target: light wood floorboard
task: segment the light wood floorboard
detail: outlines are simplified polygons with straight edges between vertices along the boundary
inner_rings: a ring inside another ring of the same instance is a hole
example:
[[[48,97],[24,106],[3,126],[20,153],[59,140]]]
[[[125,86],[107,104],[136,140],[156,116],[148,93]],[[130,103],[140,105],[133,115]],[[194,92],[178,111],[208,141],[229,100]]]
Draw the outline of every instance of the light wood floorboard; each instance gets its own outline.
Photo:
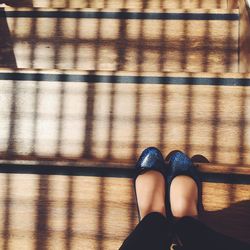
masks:
[[[7,18],[8,26],[1,29],[9,31],[5,40],[9,37],[8,41],[1,45],[5,51],[14,51],[17,68],[69,69],[92,70],[120,70],[141,72],[146,71],[178,71],[201,72],[238,72],[238,38],[239,20],[163,20],[109,19],[83,18],[61,18],[57,11],[56,17],[30,18],[26,17],[12,18]],[[166,13],[204,14],[237,14],[239,11],[211,10],[197,10],[191,11],[173,10]],[[34,11],[32,15],[44,13],[53,13],[53,9]],[[4,68],[10,57],[7,52],[2,60]],[[6,26],[5,18],[1,18],[0,26]],[[111,10],[101,10],[104,14]],[[6,9],[10,16],[12,10]],[[70,12],[74,11],[69,9],[62,11]]]
[[[128,9],[132,8],[149,9],[175,8],[202,8],[206,9],[217,8],[234,8],[238,6],[234,4],[237,1],[219,0],[174,0],[176,1],[168,0],[163,1],[161,0],[110,0],[106,1],[102,0],[94,0],[90,1],[86,0],[73,0],[69,1],[65,0],[45,0],[41,1],[37,0],[6,0],[2,2],[7,3],[12,6],[23,7],[31,7],[29,6],[38,7],[61,8],[124,8]]]
[[[158,85],[152,79],[152,84],[143,84],[121,83],[129,77],[133,79],[136,74],[125,72],[110,73],[106,72],[99,73],[95,76],[108,76],[107,83],[63,82],[59,79],[65,79],[72,74],[57,75],[58,81],[42,81],[43,74],[39,76],[41,81],[21,81],[1,80],[0,97],[1,108],[0,117],[0,135],[1,139],[0,148],[3,157],[8,151],[11,156],[32,156],[49,158],[94,159],[101,161],[109,161],[124,162],[136,159],[144,148],[150,146],[158,146],[165,155],[176,149],[182,150],[191,156],[197,154],[202,154],[211,162],[233,164],[250,164],[249,152],[250,148],[249,126],[250,122],[250,86],[233,86],[241,81],[249,79],[249,75],[239,74],[190,74],[186,73],[144,74],[145,77],[156,76],[166,76],[165,81]],[[231,82],[231,86],[220,86],[198,85],[204,83],[202,79],[210,79],[210,83],[219,84],[228,78]],[[110,84],[109,80],[119,76],[126,77],[119,83]],[[176,78],[185,80],[185,85],[169,83]],[[43,76],[54,75],[49,72]],[[89,74],[83,71],[82,76]]]
[[[90,177],[22,175],[18,174],[0,174],[0,232],[3,237],[0,247],[7,246],[9,250],[17,250],[21,245],[23,250],[44,249],[72,249],[101,249],[114,250],[118,248],[122,241],[134,227],[137,222],[137,216],[131,179]],[[250,185],[244,185],[204,183],[203,194],[204,205],[206,210],[203,220],[221,232],[249,241],[249,215]]]

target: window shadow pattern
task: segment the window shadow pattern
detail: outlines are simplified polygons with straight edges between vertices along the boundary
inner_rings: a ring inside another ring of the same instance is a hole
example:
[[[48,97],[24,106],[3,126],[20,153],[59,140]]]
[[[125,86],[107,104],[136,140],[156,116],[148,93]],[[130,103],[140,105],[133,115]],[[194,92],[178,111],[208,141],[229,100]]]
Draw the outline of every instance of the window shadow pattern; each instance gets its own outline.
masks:
[[[50,85],[41,73],[32,83],[25,80],[17,87],[13,86],[11,106],[6,105],[2,115],[4,126],[10,125],[9,129],[2,141],[1,151],[11,158],[17,151],[17,155],[37,157],[104,159],[103,161],[136,159],[142,148],[150,144],[154,144],[169,152],[176,146],[189,153],[203,153],[213,162],[220,162],[224,156],[222,151],[240,150],[239,155],[228,158],[228,162],[247,164],[248,158],[244,159],[249,142],[245,141],[246,136],[248,116],[247,104],[248,88],[237,88],[235,99],[235,108],[237,112],[242,112],[242,116],[235,115],[230,118],[225,117],[229,114],[228,108],[223,115],[223,108],[227,108],[226,100],[230,95],[219,78],[214,80],[219,87],[202,88],[193,83],[193,77],[191,73],[183,77],[183,86],[174,86],[167,78],[155,81],[161,84],[153,87],[152,96],[149,95],[151,87],[142,85],[151,78],[142,76],[145,70],[163,72],[171,68],[187,71],[194,63],[200,66],[192,69],[205,72],[209,72],[214,64],[212,56],[217,51],[224,64],[217,64],[224,71],[230,71],[235,57],[231,52],[236,50],[234,32],[237,15],[228,15],[232,21],[226,22],[223,37],[214,38],[213,34],[219,30],[214,29],[216,14],[206,13],[205,16],[195,15],[187,11],[181,14],[173,13],[168,16],[154,14],[150,20],[144,12],[131,14],[125,11],[125,16],[118,18],[112,13],[99,12],[94,14],[98,19],[89,18],[93,13],[79,11],[68,13],[62,11],[52,12],[53,17],[49,24],[50,14],[43,12],[19,12],[3,13],[1,20],[9,19],[16,54],[22,53],[23,65],[18,61],[16,66],[39,67],[47,67],[60,70],[57,81]],[[78,83],[74,84],[68,80],[68,75],[60,68],[68,68],[73,69],[81,67],[91,70],[85,76],[82,84]],[[234,123],[246,129],[239,131],[231,138],[234,146],[231,147],[226,143],[217,145],[220,140],[217,135],[221,134],[219,130],[221,124],[225,124],[225,131],[232,132]],[[108,74],[107,82],[103,81],[101,86],[93,77],[98,70],[113,70]],[[195,131],[203,124],[208,124],[205,137],[209,138],[204,150],[201,145],[203,140]],[[117,71],[127,70],[131,70],[129,85],[117,79]],[[193,22],[202,22],[200,36],[190,36]],[[203,102],[204,108],[200,108],[197,113],[208,112],[207,117],[197,114],[192,99]],[[21,20],[25,19],[16,17],[25,17],[30,30],[20,30]],[[10,100],[9,87],[3,83],[3,96]],[[184,139],[177,138],[177,142],[167,143],[172,134],[176,135]],[[173,104],[172,95],[176,94],[177,102],[183,102],[183,107]],[[169,18],[178,19],[174,28],[167,22]],[[198,95],[208,93],[204,102]],[[45,29],[51,30],[50,37],[45,36]],[[149,21],[156,25],[154,31],[150,28]],[[182,33],[181,37],[168,35],[175,33]],[[147,107],[149,98],[153,98],[151,106]],[[65,19],[70,26],[65,32]],[[127,148],[121,155],[120,148]],[[175,117],[173,107],[178,110]],[[123,135],[122,130],[127,131],[127,136]],[[32,41],[28,48],[26,41]],[[239,98],[242,90],[243,101]],[[22,141],[24,145],[16,147]],[[173,66],[168,63],[178,62]],[[198,148],[204,151],[195,152]],[[186,101],[180,100],[182,95]],[[195,63],[194,54],[198,59]],[[145,135],[152,137],[148,140]],[[111,14],[111,18],[104,17]],[[6,115],[11,118],[5,120]],[[148,6],[145,1],[144,8]],[[41,18],[31,17],[37,15]],[[221,113],[224,117],[221,121]],[[7,151],[4,145],[8,145]],[[241,156],[242,160],[236,159]],[[4,87],[7,92],[5,96]]]
[[[15,159],[49,159],[70,161],[95,160],[106,162],[129,162],[134,161],[145,147],[152,145],[158,146],[166,153],[178,148],[191,155],[202,154],[214,163],[249,164],[249,158],[248,154],[249,146],[248,134],[249,128],[249,78],[223,78],[221,74],[215,74],[212,78],[200,77],[196,74],[175,75],[167,74],[163,76],[146,76],[124,75],[120,72],[101,74],[98,72],[91,72],[84,74],[54,73],[24,72],[20,71],[16,73],[0,73],[0,79],[18,78],[21,80],[1,80],[1,102],[2,110],[0,115],[1,133],[1,158]]]
[[[8,150],[2,152],[1,156],[6,159],[60,160],[69,161],[97,160],[101,162],[124,162],[135,159],[142,149],[154,143],[166,152],[171,149],[180,148],[191,154],[204,152],[217,162],[223,153],[232,155],[235,151],[235,159],[240,164],[247,164],[247,139],[245,135],[249,129],[249,115],[248,106],[250,81],[241,79],[226,80],[219,77],[205,81],[218,81],[220,86],[177,84],[176,80],[190,82],[198,80],[194,77],[180,78],[173,77],[155,78],[142,76],[136,79],[137,84],[125,83],[125,79],[135,80],[135,76],[129,78],[123,75],[119,77],[117,74],[102,76],[106,80],[102,82],[98,72],[85,75],[74,75],[75,81],[67,73],[55,74],[40,72],[34,74],[21,72],[13,75],[16,81],[4,80],[1,84],[1,89],[4,93],[5,99],[5,107],[1,113],[1,126],[5,123],[5,130],[9,129],[9,137],[5,138],[1,135],[2,140],[1,147]],[[81,236],[79,232],[84,233],[83,229],[77,230],[75,213],[81,213],[80,218],[98,225],[89,235],[85,242],[93,242],[93,249],[109,249],[108,245],[113,231],[108,229],[110,224],[114,231],[114,227],[111,217],[106,218],[112,209],[106,201],[113,192],[110,188],[109,178],[100,178],[90,185],[85,194],[81,191],[83,206],[88,202],[87,193],[95,186],[96,203],[98,213],[89,221],[73,197],[77,186],[73,182],[74,177],[68,176],[61,187],[66,196],[62,202],[66,210],[65,227],[65,232],[53,233],[57,230],[52,218],[63,212],[53,207],[53,201],[60,200],[60,196],[51,199],[51,193],[53,189],[49,176],[40,176],[34,185],[39,191],[35,208],[36,214],[35,241],[30,249],[45,249],[61,237],[65,240],[61,249],[74,249],[76,242],[81,242]],[[13,176],[9,175],[6,185],[11,187],[5,194],[5,224],[11,225],[10,220],[13,212],[10,208],[15,185],[8,184]],[[132,199],[124,202],[128,207],[129,221],[124,230],[128,233],[134,227],[136,218],[136,210]],[[193,142],[199,133],[208,133],[201,139],[203,143],[210,134],[212,139],[208,145],[199,144],[199,148],[195,148]],[[225,194],[230,204],[237,199],[234,185],[228,185]],[[5,228],[5,239],[6,249],[10,249],[8,245],[12,237],[7,233],[13,231],[11,226]],[[230,143],[220,136],[224,130],[230,133],[229,137]],[[146,82],[152,79],[172,84],[154,83],[153,87]],[[176,130],[186,136],[180,137],[172,137]],[[202,112],[207,105],[212,111],[206,113],[205,118]],[[0,74],[1,79],[7,78],[8,73]],[[78,183],[79,187],[88,185],[85,179],[82,184]],[[123,191],[132,193],[132,183],[130,183],[130,189]],[[118,237],[114,236],[116,242],[123,240]],[[236,134],[229,131],[239,130]],[[199,80],[204,84],[204,78]],[[186,105],[182,104],[184,97]],[[208,98],[207,104],[203,98]],[[29,81],[24,80],[29,77]]]
[[[177,0],[173,1],[167,0],[168,1],[160,0],[120,0],[122,1],[116,0],[101,0],[97,1],[83,0],[45,0],[41,1],[37,0],[33,0],[33,7],[58,8],[126,8],[133,9],[131,8],[138,9],[152,9],[183,8],[181,9],[190,8],[200,8],[209,9],[222,8],[227,9],[237,8],[237,1],[219,0],[194,0],[196,1],[190,0]],[[30,0],[23,0],[16,1],[18,0],[1,0],[10,6],[21,7],[30,7]]]
[[[142,71],[158,71],[160,64],[163,71],[178,71],[201,72],[205,70],[213,72],[237,72],[238,54],[238,13],[215,13],[208,11],[201,13],[193,13],[187,10],[182,13],[171,12],[131,12],[123,8],[123,12],[103,11],[56,10],[50,11],[43,10],[25,11],[5,11],[0,12],[3,19],[7,18],[13,42],[17,64],[19,68],[67,69],[94,70],[111,70],[136,71],[139,66]],[[163,61],[161,57],[163,43],[167,44],[168,49],[164,51],[165,57]],[[143,60],[138,60],[138,47],[143,55]],[[97,63],[94,59],[99,52],[99,57]],[[164,33],[161,32],[162,27],[166,27]],[[227,28],[221,29],[222,25]]]
[[[2,249],[14,249],[22,244],[27,249],[55,249],[59,248],[63,250],[76,249],[117,249],[127,235],[132,231],[138,220],[136,213],[136,206],[133,196],[132,180],[116,178],[103,178],[80,176],[43,175],[1,174],[0,179],[1,184],[0,211],[4,216],[4,220],[0,227],[3,238]],[[236,186],[232,184],[237,194],[238,195],[245,191],[244,198],[235,197],[227,204],[227,194],[222,195],[223,192],[227,191],[227,185],[221,183],[215,198],[214,188],[206,187],[206,206],[211,208],[201,215],[201,220],[218,231],[245,241],[250,242],[249,233],[249,185]],[[219,199],[218,202],[209,200],[209,198]],[[211,183],[205,183],[205,185],[211,185]],[[24,192],[27,188],[30,192]]]
[[[101,68],[99,61],[101,57],[100,39],[102,27],[101,20],[96,23],[97,37],[94,44],[94,70],[82,76],[75,75],[75,79],[82,79],[82,81],[73,81],[68,72],[61,70],[59,74],[36,70],[36,74],[12,74],[15,80],[7,79],[9,74],[1,73],[0,90],[2,111],[0,115],[1,137],[0,147],[1,157],[11,159],[22,159],[87,160],[97,160],[105,162],[117,161],[124,162],[136,159],[142,148],[153,144],[160,147],[166,153],[176,148],[184,150],[190,154],[204,153],[213,163],[225,158],[240,164],[249,163],[248,152],[250,143],[247,138],[249,127],[249,80],[235,79],[233,82],[221,79],[219,74],[212,79],[197,79],[192,73],[182,77],[151,77],[144,76],[142,65],[148,52],[156,48],[161,52],[157,59],[157,71],[165,71],[164,63],[172,57],[165,51],[172,50],[171,43],[165,35],[170,28],[161,20],[160,38],[155,46],[154,41],[144,44],[144,36],[143,19],[139,23],[139,36],[137,42],[130,42],[128,46],[123,41],[127,35],[126,20],[120,20],[119,30],[120,38],[111,43],[108,39],[104,42],[108,46],[110,42],[112,49],[117,51],[118,58],[115,69],[102,77],[107,81],[99,79],[97,70]],[[49,203],[53,181],[47,176],[40,176],[34,183],[38,197],[35,205],[36,233],[34,243],[30,249],[47,249],[51,234],[51,217]],[[66,208],[66,231],[62,249],[74,249],[73,240],[82,236],[76,236],[72,229],[77,226],[74,221],[74,208],[81,205],[74,203],[75,188],[81,183],[74,184],[73,177],[67,177],[62,183],[67,191],[66,197],[62,202]],[[111,208],[105,202],[110,191],[108,180],[101,178],[97,180],[98,188],[96,200],[98,205],[97,230],[98,243],[93,243],[92,249],[109,249],[104,244],[106,228],[104,216]],[[13,192],[11,174],[6,179],[4,233],[4,250],[9,248],[11,204]],[[133,71],[137,74],[121,77],[117,71],[124,70],[127,61],[126,54],[127,47],[134,47],[137,66]],[[183,25],[183,31],[186,37],[175,46],[182,48],[181,68],[186,68],[188,29]],[[81,42],[76,42],[73,47],[74,54],[71,65],[74,69],[81,61],[77,56],[81,51]],[[60,51],[65,48],[54,45],[51,67],[57,68]],[[63,31],[63,21],[57,17],[55,35],[61,38]],[[133,209],[129,213],[127,232],[132,230],[136,216]],[[35,38],[39,30],[35,19],[32,20],[30,39]],[[204,52],[202,69],[207,72],[209,53]],[[30,50],[30,58],[35,61],[36,43]],[[231,28],[229,24],[226,44],[230,46],[232,39],[230,35]],[[78,40],[80,24],[77,20],[74,36]],[[230,56],[226,56],[225,64],[228,70],[231,60]],[[220,138],[224,131],[229,131],[230,138]],[[234,188],[229,189],[229,199],[233,200]],[[205,33],[209,34],[210,26],[208,21]],[[206,39],[207,47],[211,43],[207,34]],[[129,200],[128,205],[133,208],[134,204]],[[206,145],[202,144],[206,137],[208,141]],[[88,238],[97,237],[94,232]],[[79,218],[86,219],[86,215],[82,214]],[[205,137],[199,137],[200,133],[205,133]],[[52,40],[45,40],[50,46]],[[237,128],[237,133],[230,133]],[[57,81],[49,79],[57,77]],[[36,65],[30,62],[31,67]],[[89,45],[94,41],[89,40]],[[132,193],[131,189],[126,190]]]
[[[1,245],[4,250],[11,249],[15,249],[21,245],[26,249],[60,249],[65,250],[80,249],[117,249],[125,236],[133,229],[136,223],[137,219],[135,215],[136,208],[133,199],[132,181],[128,180],[122,180],[123,185],[122,190],[126,195],[117,196],[117,190],[120,190],[121,186],[119,178],[115,180],[107,178],[93,178],[81,176],[39,175],[1,174],[0,179],[2,192],[0,198],[1,205],[0,210],[4,219],[0,224],[0,233],[3,238]],[[29,188],[29,193],[22,190]]]

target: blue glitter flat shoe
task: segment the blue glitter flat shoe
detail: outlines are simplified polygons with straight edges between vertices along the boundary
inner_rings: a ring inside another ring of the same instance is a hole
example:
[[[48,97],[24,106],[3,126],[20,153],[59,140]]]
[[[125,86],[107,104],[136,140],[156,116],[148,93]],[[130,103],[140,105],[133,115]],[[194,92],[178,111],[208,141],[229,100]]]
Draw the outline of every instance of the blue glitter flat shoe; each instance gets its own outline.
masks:
[[[167,192],[166,203],[167,211],[171,213],[170,216],[172,217],[170,202],[170,187],[173,179],[178,176],[183,175],[191,177],[196,183],[197,184],[198,192],[198,205],[197,203],[198,212],[200,212],[203,210],[202,201],[202,184],[201,182],[199,173],[192,161],[187,155],[180,151],[175,151],[167,158],[169,159],[167,172],[166,177],[167,187],[168,185]]]
[[[158,172],[162,173],[165,178],[166,169],[165,162],[165,161],[161,153],[157,148],[153,147],[147,147],[142,153],[137,162],[135,166],[136,172],[136,177],[141,174],[147,171],[152,170],[158,171]]]
[[[140,215],[139,210],[137,199],[135,183],[138,176],[148,171],[152,170],[160,172],[164,177],[165,180],[166,174],[166,170],[165,161],[161,153],[157,148],[153,147],[147,147],[142,153],[137,162],[135,166],[134,186],[137,206],[139,217],[141,219]]]

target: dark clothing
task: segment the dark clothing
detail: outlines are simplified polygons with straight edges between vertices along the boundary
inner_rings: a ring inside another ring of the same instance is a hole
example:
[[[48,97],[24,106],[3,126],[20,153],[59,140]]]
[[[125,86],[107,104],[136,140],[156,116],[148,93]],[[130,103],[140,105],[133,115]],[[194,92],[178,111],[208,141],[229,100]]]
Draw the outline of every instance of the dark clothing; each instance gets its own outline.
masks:
[[[124,242],[120,249],[121,250],[168,250],[172,242],[173,236],[175,233],[181,241],[184,247],[177,249],[188,250],[250,250],[250,245],[216,232],[194,218],[189,217],[185,217],[179,220],[175,224],[171,224],[164,216],[159,213],[152,213],[144,217],[142,220]]]
[[[133,231],[124,242],[120,250],[166,250],[170,247],[172,239],[172,227],[167,221],[164,216],[159,213],[151,213],[143,218]]]

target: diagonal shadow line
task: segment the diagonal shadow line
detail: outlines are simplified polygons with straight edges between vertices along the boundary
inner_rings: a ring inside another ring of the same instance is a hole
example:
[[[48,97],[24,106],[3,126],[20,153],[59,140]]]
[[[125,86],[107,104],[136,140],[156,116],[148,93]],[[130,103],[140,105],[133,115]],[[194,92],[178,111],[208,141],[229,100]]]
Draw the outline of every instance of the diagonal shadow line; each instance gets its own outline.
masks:
[[[165,134],[167,130],[167,124],[168,126],[167,119],[167,110],[166,105],[168,97],[168,93],[167,89],[165,85],[162,85],[161,92],[161,104],[160,111],[161,109],[159,120],[160,129],[159,130],[159,146],[162,150],[164,147],[166,142],[165,139]],[[165,34],[167,34],[167,28],[168,28],[167,24],[163,21],[161,23],[161,38],[160,49],[162,53],[160,54],[158,68],[159,72],[164,72],[164,66],[166,61],[168,60],[166,51],[168,50],[168,43],[167,38]],[[163,6],[163,0],[161,2],[161,6]]]
[[[87,96],[86,103],[86,113],[85,120],[86,122],[85,127],[85,131],[84,135],[85,135],[83,146],[84,150],[82,155],[84,159],[85,158],[91,158],[92,156],[93,136],[94,130],[93,132],[94,117],[95,101],[96,89],[96,85],[94,84],[88,83],[87,87],[86,96]]]
[[[247,111],[247,96],[246,89],[242,87],[241,91],[241,95],[240,97],[241,103],[240,105],[241,109],[241,113],[239,119],[239,126],[240,130],[239,137],[239,153],[238,151],[239,157],[239,162],[241,165],[245,163],[246,159],[246,153],[247,155],[246,147],[247,149],[246,143],[246,139],[245,135],[247,134],[247,123],[246,119]]]
[[[138,155],[138,149],[140,145],[140,135],[139,131],[140,125],[142,121],[141,114],[141,106],[142,108],[141,101],[142,103],[141,87],[140,85],[141,81],[138,81],[138,85],[136,86],[136,90],[134,98],[135,98],[135,105],[134,110],[135,108],[134,119],[134,134],[133,139],[134,137],[132,148],[132,152],[133,150],[131,157],[132,159],[136,159]],[[136,56],[137,74],[139,77],[143,71],[143,65],[145,56],[144,37],[144,20],[140,20],[139,29],[139,33],[138,31],[139,36],[137,40]],[[141,12],[142,14],[145,12]]]
[[[59,111],[57,125],[58,126],[57,131],[57,138],[56,153],[56,157],[61,157],[62,144],[63,130],[64,121],[65,117],[64,113],[65,103],[65,84],[61,83],[60,86],[60,90]]]
[[[10,32],[9,27],[7,22],[7,18],[5,12],[3,8],[0,8],[0,35],[1,33],[0,40],[0,67],[6,67],[13,68],[17,68],[17,63],[16,58],[14,52],[14,44],[12,39],[12,35]],[[14,23],[14,27],[15,29],[15,25]]]
[[[86,102],[86,113],[85,120],[86,122],[85,127],[85,131],[84,135],[85,135],[83,146],[83,154],[82,154],[84,158],[91,158],[92,154],[93,138],[94,128],[93,130],[94,118],[95,105],[96,93],[96,89],[95,80],[94,82],[90,81],[91,82],[87,81],[88,82],[86,94],[87,97]],[[94,47],[95,55],[94,53],[95,70],[99,70],[100,50],[99,45],[101,34],[101,20],[98,20],[96,33],[97,41],[95,44],[95,49]]]
[[[70,5],[70,1],[72,0],[66,0],[66,8],[70,8],[71,6]]]
[[[40,86],[39,81],[36,81],[35,90],[34,96],[35,94],[34,101],[34,109],[33,120],[32,125],[33,123],[32,132],[32,147],[31,156],[36,156],[36,152],[37,138],[38,118],[39,101],[40,93]]]
[[[103,250],[105,248],[104,246],[105,232],[105,228],[104,221],[106,214],[105,195],[105,188],[106,182],[105,178],[100,178],[100,179],[97,185],[98,185],[98,194],[99,198],[98,213],[98,224],[97,239],[98,237],[97,249]]]
[[[9,227],[10,223],[10,219],[11,213],[10,214],[11,204],[11,195],[12,191],[11,186],[12,180],[11,182],[11,177],[9,174],[6,176],[6,180],[5,187],[6,185],[5,198],[5,202],[4,200],[5,205],[4,218],[4,222],[3,241],[3,250],[9,250],[9,246],[10,242],[9,243],[10,235],[10,231]]]
[[[11,104],[9,120],[10,121],[9,128],[8,144],[7,149],[7,158],[11,159],[12,158],[15,156],[16,152],[16,131],[17,121],[16,117],[17,113],[17,102],[16,104],[18,93],[18,85],[16,81],[15,80],[12,84],[11,97]]]
[[[211,153],[211,162],[216,162],[218,154],[218,135],[219,137],[218,130],[219,129],[218,127],[220,123],[220,116],[219,112],[220,108],[220,100],[221,94],[220,89],[217,85],[214,90],[213,101],[213,113],[212,118],[213,116],[212,125],[212,132],[211,136],[212,140]]]
[[[37,30],[38,26],[38,20],[36,18],[32,18],[31,21],[31,28],[29,36],[29,38],[31,41],[35,41],[36,37],[37,37],[38,29]],[[29,63],[30,68],[34,68],[35,55],[35,51],[37,43],[32,42],[30,46],[31,46],[30,51],[30,58]],[[18,40],[17,38],[16,40],[16,35],[13,37],[15,38],[15,42],[19,41]],[[19,20],[17,17],[15,20]]]
[[[73,177],[71,176],[69,176],[68,181],[68,185],[67,202],[67,225],[65,235],[65,250],[70,250],[72,249],[72,245],[73,231],[72,232],[73,226],[73,214],[74,200],[73,196],[74,190],[73,181]]]
[[[110,99],[109,104],[109,124],[107,140],[106,146],[107,150],[106,160],[112,159],[113,155],[114,144],[113,143],[114,139],[113,138],[114,130],[115,116],[114,111],[115,113],[115,105],[116,89],[116,85],[112,83],[110,87],[109,98]]]
[[[211,23],[208,21],[206,21],[205,24],[205,28],[203,34],[203,43],[205,44],[205,48],[202,53],[202,63],[201,61],[202,67],[202,71],[205,72],[210,71],[208,70],[209,66],[209,54],[211,53],[210,50],[210,46],[213,41],[211,32],[210,31],[211,27]]]
[[[104,0],[103,8],[108,8],[108,4],[109,0]]]
[[[232,22],[228,21],[227,24],[227,29],[226,27],[227,32],[227,36],[225,40],[224,46],[225,52],[225,71],[228,72],[232,71],[233,70],[232,68],[233,56],[233,52],[237,54],[238,58],[239,56],[239,46],[240,48],[238,41],[239,41],[237,38],[237,49],[232,50],[231,46],[235,43],[235,39],[232,31],[233,29],[234,22]],[[239,66],[238,64],[237,70],[238,73]],[[239,30],[239,25],[238,27]],[[237,23],[239,24],[239,22]],[[238,63],[238,59],[237,62]]]
[[[38,192],[39,192],[37,200],[36,209],[36,215],[35,236],[35,250],[43,250],[48,248],[49,230],[48,230],[49,210],[50,212],[49,203],[49,198],[48,200],[49,192],[49,177],[45,175],[40,175],[39,177],[38,188]]]
[[[29,8],[33,7],[33,0],[4,0],[0,2],[4,2],[5,4],[10,6],[13,7],[17,8],[22,7],[31,7]]]

